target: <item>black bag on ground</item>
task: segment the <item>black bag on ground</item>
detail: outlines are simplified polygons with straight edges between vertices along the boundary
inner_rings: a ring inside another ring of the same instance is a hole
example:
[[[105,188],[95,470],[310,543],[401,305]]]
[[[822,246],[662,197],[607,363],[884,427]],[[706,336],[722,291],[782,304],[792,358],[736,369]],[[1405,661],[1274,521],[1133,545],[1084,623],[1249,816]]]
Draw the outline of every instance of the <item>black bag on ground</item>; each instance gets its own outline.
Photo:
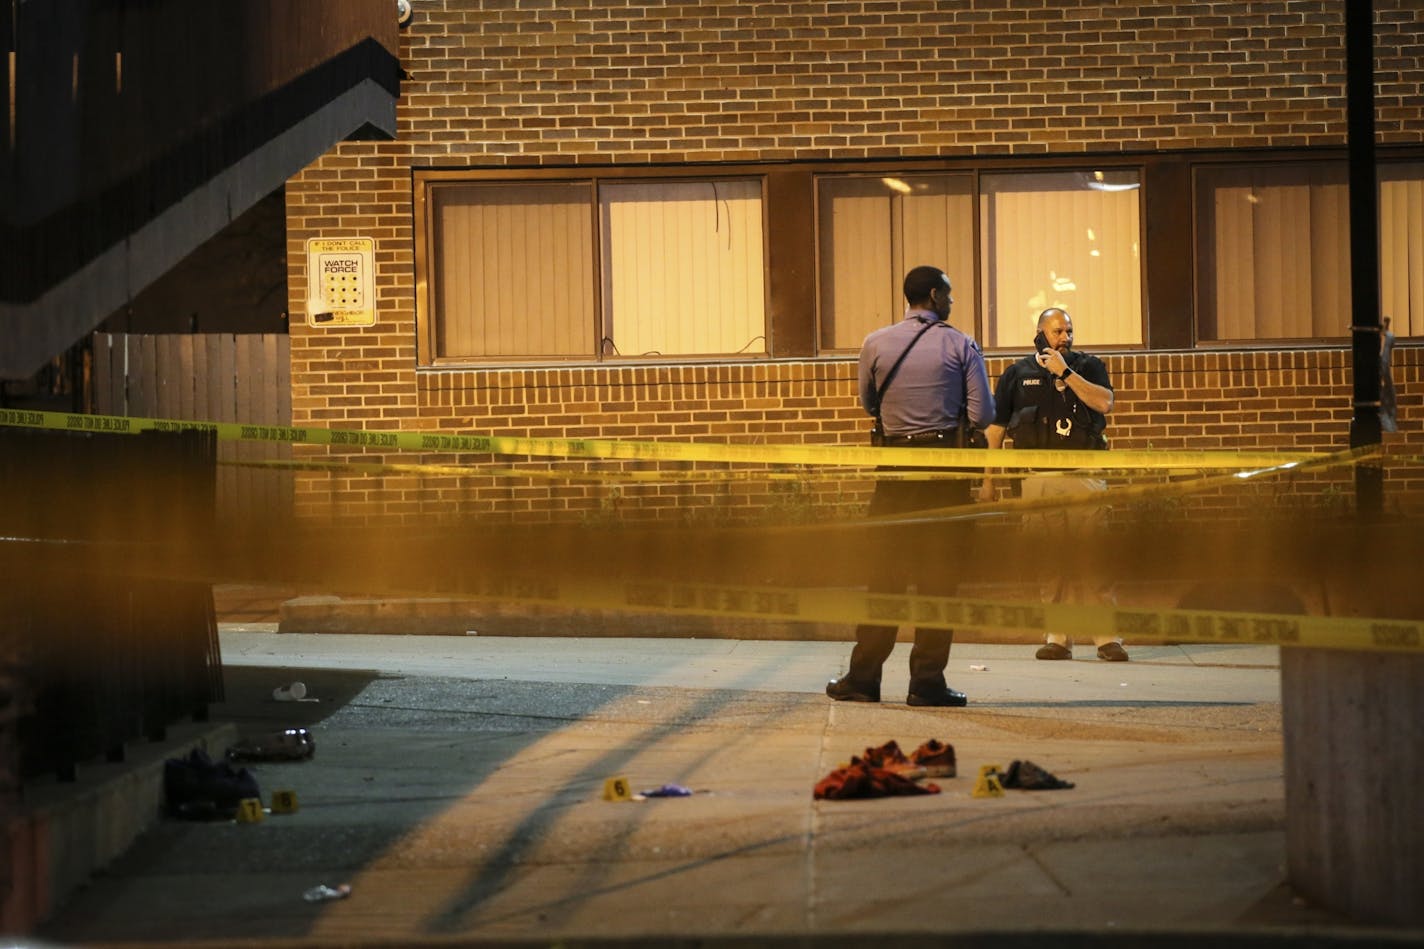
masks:
[[[254,775],[246,768],[235,769],[225,761],[213,762],[202,749],[193,749],[186,757],[166,760],[164,764],[164,781],[165,803],[170,814],[187,819],[226,819],[235,815],[242,800],[250,798],[260,799],[260,790]]]

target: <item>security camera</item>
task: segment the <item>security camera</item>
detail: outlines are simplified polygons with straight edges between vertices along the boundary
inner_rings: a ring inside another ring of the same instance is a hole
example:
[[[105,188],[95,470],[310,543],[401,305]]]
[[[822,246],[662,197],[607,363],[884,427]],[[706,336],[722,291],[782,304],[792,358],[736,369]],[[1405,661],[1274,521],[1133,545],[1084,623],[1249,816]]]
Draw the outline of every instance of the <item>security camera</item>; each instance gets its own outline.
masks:
[[[408,26],[412,20],[413,16],[413,9],[411,0],[398,0],[396,1],[398,27],[404,28]]]

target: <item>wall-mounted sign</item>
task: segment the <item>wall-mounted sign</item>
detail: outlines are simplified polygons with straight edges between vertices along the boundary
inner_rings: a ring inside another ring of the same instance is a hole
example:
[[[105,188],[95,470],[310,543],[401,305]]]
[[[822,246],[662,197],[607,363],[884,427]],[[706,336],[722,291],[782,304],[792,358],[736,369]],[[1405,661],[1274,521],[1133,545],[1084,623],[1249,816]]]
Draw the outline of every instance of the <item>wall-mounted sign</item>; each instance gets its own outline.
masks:
[[[308,322],[315,326],[338,326],[373,325],[375,321],[374,286],[374,240],[369,238],[319,239],[313,238],[306,241],[309,291],[307,303]]]

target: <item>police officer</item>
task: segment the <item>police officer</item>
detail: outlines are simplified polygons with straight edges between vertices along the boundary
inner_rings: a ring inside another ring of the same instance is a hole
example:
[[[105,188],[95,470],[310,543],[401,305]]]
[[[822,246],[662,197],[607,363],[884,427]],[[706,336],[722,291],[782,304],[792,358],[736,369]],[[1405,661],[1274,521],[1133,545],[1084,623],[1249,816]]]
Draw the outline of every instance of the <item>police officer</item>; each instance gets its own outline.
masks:
[[[1073,350],[1073,327],[1070,315],[1060,307],[1045,309],[1037,320],[1036,351],[1007,367],[995,387],[996,416],[985,433],[990,448],[1002,448],[1006,435],[1013,437],[1013,448],[1087,450],[1105,449],[1106,416],[1114,407],[1114,393],[1106,366],[1095,356]],[[1104,490],[1105,484],[1097,479],[1058,475],[1023,478],[1022,489],[1024,498],[1079,494]],[[1079,506],[1030,517],[1031,521],[1065,529],[1093,516],[1096,510]],[[1052,602],[1079,600],[1081,592],[1070,578],[1057,571],[1043,594]],[[1063,634],[1049,633],[1035,657],[1042,660],[1072,659],[1071,642]],[[1108,661],[1125,661],[1128,657],[1119,637],[1095,637],[1098,658]],[[992,479],[986,476],[981,484],[979,499],[987,502],[995,498]],[[1111,601],[1110,587],[1098,590],[1101,598]]]
[[[950,278],[938,267],[918,266],[908,272],[902,285],[908,308],[902,321],[872,332],[864,341],[859,360],[858,380],[861,405],[883,428],[883,445],[902,449],[958,447],[966,425],[982,430],[994,418],[994,406],[982,353],[972,339],[947,323],[953,301]],[[966,695],[947,686],[944,673],[953,639],[952,631],[917,628],[910,657],[908,704],[916,706],[965,706]],[[894,648],[897,627],[861,624],[858,628],[847,674],[828,683],[826,693],[837,701],[879,702],[882,666]],[[877,483],[869,509],[872,516],[899,514],[969,503],[971,493],[969,480],[884,480]],[[908,575],[921,567],[889,551],[872,551],[870,590],[874,592],[904,592]],[[925,595],[952,595],[956,588],[953,576],[938,563],[922,576],[917,589]]]

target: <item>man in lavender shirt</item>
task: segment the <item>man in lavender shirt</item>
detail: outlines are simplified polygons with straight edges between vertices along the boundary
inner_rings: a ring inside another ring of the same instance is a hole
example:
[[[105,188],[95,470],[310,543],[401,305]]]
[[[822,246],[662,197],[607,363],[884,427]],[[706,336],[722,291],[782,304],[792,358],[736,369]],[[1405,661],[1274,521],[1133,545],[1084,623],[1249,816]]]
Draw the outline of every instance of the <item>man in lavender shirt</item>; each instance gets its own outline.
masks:
[[[903,449],[957,447],[968,443],[966,428],[982,429],[994,419],[995,408],[982,353],[971,338],[947,322],[952,306],[952,283],[938,267],[919,266],[907,273],[903,288],[908,308],[902,321],[872,332],[864,342],[859,360],[859,393],[862,406],[883,425],[883,445]],[[827,684],[826,693],[837,701],[879,702],[882,665],[893,650],[898,627],[864,624],[858,627],[847,673]],[[966,706],[966,695],[949,687],[943,677],[954,635],[950,630],[917,628],[910,657],[909,705],[918,706]],[[942,480],[883,480],[877,483],[869,511],[871,516],[903,514],[970,503],[970,483],[968,479]],[[948,596],[956,593],[957,584],[948,564],[923,565],[905,561],[905,551],[882,551],[877,554],[869,586],[872,592],[904,592],[912,574],[920,594]]]

